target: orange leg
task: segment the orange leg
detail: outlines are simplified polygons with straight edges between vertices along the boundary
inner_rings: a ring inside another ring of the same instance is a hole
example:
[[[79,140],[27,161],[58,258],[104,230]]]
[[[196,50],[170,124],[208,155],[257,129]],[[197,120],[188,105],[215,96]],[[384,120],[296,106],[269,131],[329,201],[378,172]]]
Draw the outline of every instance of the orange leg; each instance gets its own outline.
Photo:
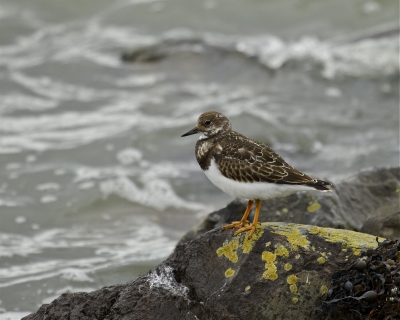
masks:
[[[236,231],[234,235],[238,235],[240,233],[250,230],[250,231],[248,235],[249,240],[252,236],[258,224],[260,224],[258,221],[259,214],[261,207],[262,202],[260,200],[256,200],[256,208],[254,216],[253,222],[251,225],[245,226]]]
[[[232,228],[236,228],[240,229],[241,228],[245,225],[249,223],[249,222],[247,219],[248,216],[250,212],[254,202],[253,200],[249,200],[248,203],[246,210],[241,220],[239,221],[234,221],[230,224],[222,227],[222,230],[224,230]]]

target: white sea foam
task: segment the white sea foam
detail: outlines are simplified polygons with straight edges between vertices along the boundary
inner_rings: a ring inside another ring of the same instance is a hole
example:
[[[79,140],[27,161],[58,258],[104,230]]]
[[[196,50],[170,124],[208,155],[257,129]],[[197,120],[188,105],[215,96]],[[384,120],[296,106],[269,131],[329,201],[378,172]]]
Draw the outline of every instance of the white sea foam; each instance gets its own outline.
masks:
[[[32,312],[16,311],[14,312],[5,312],[0,314],[0,320],[19,320],[26,316],[27,316]],[[1,312],[1,308],[0,310]]]
[[[192,210],[196,211],[204,209],[204,205],[186,201],[179,197],[174,191],[170,184],[165,180],[161,179],[141,180],[142,185],[141,189],[137,184],[127,177],[120,177],[115,179],[111,179],[100,183],[100,189],[106,197],[113,194],[121,197],[129,201],[140,204],[144,206],[154,208],[158,210],[164,210],[169,207]]]
[[[118,152],[116,157],[121,164],[126,165],[130,165],[136,162],[138,162],[142,159],[143,155],[141,151],[137,149],[131,148],[127,148]]]
[[[393,37],[378,39],[369,39],[356,42],[338,45],[309,36],[293,42],[286,42],[279,38],[272,36],[259,37],[241,40],[236,43],[236,49],[249,57],[256,57],[261,63],[274,70],[282,68],[287,62],[298,62],[311,64],[316,67],[321,66],[321,75],[326,78],[331,79],[344,76],[361,77],[379,77],[397,74],[399,72],[398,53],[398,37]]]

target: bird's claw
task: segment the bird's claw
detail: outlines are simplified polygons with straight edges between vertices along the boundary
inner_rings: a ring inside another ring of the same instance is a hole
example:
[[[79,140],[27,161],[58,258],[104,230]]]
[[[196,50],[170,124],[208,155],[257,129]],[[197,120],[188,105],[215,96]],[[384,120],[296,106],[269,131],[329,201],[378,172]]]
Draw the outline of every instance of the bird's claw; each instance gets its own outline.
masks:
[[[234,233],[235,236],[243,232],[250,230],[249,234],[247,235],[248,239],[250,239],[255,231],[255,230],[257,226],[257,224],[251,224],[253,225],[249,225],[241,228]]]
[[[223,226],[222,229],[223,230],[234,228],[239,229],[239,230],[243,227],[249,224],[249,221],[247,220],[243,221],[234,221],[230,224]]]

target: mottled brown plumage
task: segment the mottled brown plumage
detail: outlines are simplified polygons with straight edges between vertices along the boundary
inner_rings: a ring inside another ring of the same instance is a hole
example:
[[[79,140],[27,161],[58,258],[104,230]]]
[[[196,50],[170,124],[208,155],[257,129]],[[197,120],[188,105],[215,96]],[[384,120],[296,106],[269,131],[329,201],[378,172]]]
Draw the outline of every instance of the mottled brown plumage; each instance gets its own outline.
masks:
[[[250,235],[254,232],[257,222],[259,210],[261,206],[260,200],[276,196],[284,196],[299,190],[312,189],[322,191],[330,191],[328,187],[331,183],[312,178],[291,166],[269,147],[262,143],[244,136],[232,130],[231,124],[227,117],[220,113],[213,111],[202,114],[199,118],[196,127],[181,136],[186,136],[197,133],[202,134],[196,144],[196,158],[200,166],[212,182],[229,194],[249,199],[249,205],[244,216],[240,222],[235,222],[224,228],[240,228],[236,233],[251,230]],[[252,225],[243,227],[246,223],[247,216],[254,201],[257,205],[255,219]]]
[[[196,144],[196,158],[198,162],[203,170],[208,170],[212,158],[215,159],[222,174],[226,177],[233,180],[243,182],[262,182],[282,184],[299,184],[312,186],[320,190],[330,190],[324,186],[330,183],[312,178],[291,166],[269,147],[262,143],[244,136],[232,130],[229,122],[225,129],[217,132],[213,130],[211,136],[198,140]],[[224,124],[224,120],[228,120],[225,116],[216,118],[213,113],[209,112],[202,115],[198,122],[203,124],[201,129],[205,130],[204,122],[210,119],[218,119],[212,124],[217,128]]]

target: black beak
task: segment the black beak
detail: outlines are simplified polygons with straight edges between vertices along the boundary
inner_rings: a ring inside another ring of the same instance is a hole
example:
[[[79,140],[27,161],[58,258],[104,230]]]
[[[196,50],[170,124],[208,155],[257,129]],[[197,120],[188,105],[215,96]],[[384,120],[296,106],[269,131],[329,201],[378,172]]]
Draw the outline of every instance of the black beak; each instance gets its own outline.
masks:
[[[183,137],[195,134],[199,132],[197,128],[196,127],[192,129],[181,136],[182,137]]]

